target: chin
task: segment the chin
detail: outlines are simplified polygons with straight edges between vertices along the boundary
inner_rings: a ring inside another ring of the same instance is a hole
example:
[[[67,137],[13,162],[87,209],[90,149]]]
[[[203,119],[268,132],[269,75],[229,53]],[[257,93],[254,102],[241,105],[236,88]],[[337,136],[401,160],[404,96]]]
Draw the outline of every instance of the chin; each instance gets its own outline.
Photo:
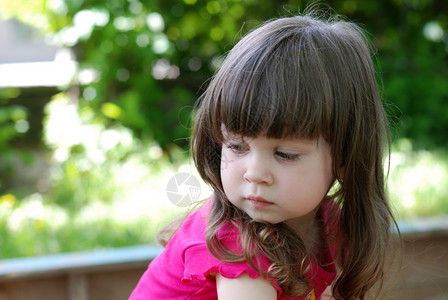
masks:
[[[255,222],[267,225],[271,225],[273,224],[265,220],[259,219],[253,219]]]
[[[270,220],[268,220],[260,218],[253,218],[251,217],[255,222],[267,225],[275,225],[281,223],[281,222]]]

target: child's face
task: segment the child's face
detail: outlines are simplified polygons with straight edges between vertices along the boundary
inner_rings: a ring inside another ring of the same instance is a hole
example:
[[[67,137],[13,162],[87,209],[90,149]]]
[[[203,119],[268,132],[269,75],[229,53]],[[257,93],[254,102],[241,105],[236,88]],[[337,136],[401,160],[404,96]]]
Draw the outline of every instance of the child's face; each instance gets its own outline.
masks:
[[[225,141],[222,147],[221,172],[221,178],[224,190],[231,203],[245,212],[256,221],[274,224],[287,221],[293,224],[307,223],[313,218],[321,201],[326,195],[334,180],[330,147],[326,141],[322,138],[312,140],[302,139],[270,139],[265,137],[247,138],[243,140],[239,136],[224,133]]]

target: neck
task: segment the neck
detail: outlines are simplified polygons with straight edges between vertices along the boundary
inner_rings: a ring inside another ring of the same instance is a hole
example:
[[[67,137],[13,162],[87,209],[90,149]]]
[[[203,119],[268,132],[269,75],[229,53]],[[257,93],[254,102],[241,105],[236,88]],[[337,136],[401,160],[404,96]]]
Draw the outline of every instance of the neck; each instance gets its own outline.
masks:
[[[318,205],[313,211],[306,215],[302,217],[285,221],[285,224],[291,228],[291,229],[298,234],[305,244],[305,246],[309,249],[313,248],[314,242],[318,233],[318,223],[316,219],[317,211],[320,209]]]

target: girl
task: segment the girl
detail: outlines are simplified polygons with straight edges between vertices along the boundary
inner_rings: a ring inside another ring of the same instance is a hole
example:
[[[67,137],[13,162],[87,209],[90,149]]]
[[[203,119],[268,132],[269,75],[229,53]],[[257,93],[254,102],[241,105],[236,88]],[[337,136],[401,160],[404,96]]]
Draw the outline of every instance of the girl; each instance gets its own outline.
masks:
[[[325,290],[336,299],[364,299],[368,291],[377,283],[381,286],[385,269],[385,259],[389,241],[389,228],[393,218],[385,193],[383,167],[383,144],[389,140],[386,117],[381,103],[369,50],[361,30],[352,23],[335,20],[325,21],[309,16],[297,16],[270,21],[247,35],[231,51],[207,89],[197,116],[192,142],[193,158],[200,175],[213,189],[213,195],[202,208],[189,215],[167,244],[165,250],[149,266],[132,294],[130,299],[321,299]]]

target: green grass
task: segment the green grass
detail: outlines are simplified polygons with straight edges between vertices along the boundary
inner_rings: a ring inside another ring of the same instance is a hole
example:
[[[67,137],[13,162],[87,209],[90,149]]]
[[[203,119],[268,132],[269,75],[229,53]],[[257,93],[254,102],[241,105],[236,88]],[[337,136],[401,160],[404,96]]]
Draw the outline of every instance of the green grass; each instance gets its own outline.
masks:
[[[394,146],[394,150],[391,157],[391,165],[389,177],[389,192],[392,204],[396,211],[398,219],[410,219],[418,217],[423,217],[443,215],[448,214],[448,153],[445,151],[435,151],[431,152],[425,150],[413,151],[411,143],[405,139],[401,139]]]
[[[152,230],[154,227],[150,220],[138,220],[134,222],[125,224],[116,222],[110,218],[103,220],[94,220],[81,224],[72,224],[60,227],[55,229],[50,225],[40,220],[28,221],[25,227],[12,231],[2,222],[0,229],[1,242],[2,246],[1,253],[1,259],[12,257],[31,256],[91,249],[117,247],[154,242],[154,236],[156,232]]]
[[[107,204],[93,203],[78,213],[74,214],[54,204],[45,204],[41,196],[34,194],[27,198],[18,201],[10,194],[0,196],[0,259],[15,257],[42,255],[56,253],[103,248],[118,247],[142,244],[155,243],[155,236],[170,220],[183,214],[182,210],[175,207],[167,201],[159,201],[158,205],[149,206],[144,204],[127,209],[123,208],[123,203]],[[129,200],[129,205],[135,205],[136,201]]]

